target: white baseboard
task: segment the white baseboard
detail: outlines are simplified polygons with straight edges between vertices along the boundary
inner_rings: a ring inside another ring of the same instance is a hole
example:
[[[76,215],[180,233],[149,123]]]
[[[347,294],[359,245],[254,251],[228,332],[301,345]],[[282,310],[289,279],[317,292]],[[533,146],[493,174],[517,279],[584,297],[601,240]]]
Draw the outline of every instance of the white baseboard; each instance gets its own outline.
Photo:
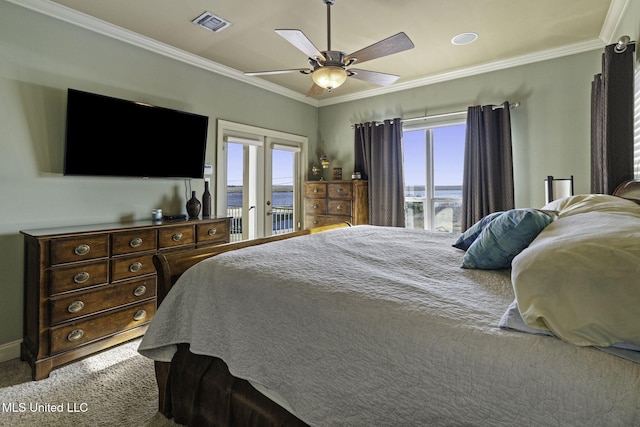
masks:
[[[0,362],[6,361],[20,357],[20,346],[23,340],[16,340],[18,341],[11,342],[6,344],[0,345]]]

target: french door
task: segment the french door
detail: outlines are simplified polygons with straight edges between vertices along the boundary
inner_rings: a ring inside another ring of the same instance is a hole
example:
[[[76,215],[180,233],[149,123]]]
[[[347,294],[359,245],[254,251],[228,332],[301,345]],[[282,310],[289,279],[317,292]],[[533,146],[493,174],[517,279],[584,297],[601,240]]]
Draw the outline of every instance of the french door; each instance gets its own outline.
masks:
[[[301,227],[301,193],[302,177],[306,175],[306,138],[302,137],[225,121],[218,121],[217,180],[217,216],[231,216],[231,239],[235,241],[250,239],[295,231]]]

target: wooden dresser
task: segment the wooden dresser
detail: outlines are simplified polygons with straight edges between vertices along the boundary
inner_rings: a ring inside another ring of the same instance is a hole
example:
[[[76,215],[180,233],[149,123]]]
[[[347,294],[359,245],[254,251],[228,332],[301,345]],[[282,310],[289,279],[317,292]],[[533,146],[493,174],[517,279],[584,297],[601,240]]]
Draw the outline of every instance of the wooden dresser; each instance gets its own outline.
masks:
[[[128,224],[107,224],[22,231],[25,241],[25,304],[24,339],[21,348],[21,358],[31,364],[33,380],[45,379],[54,367],[143,335],[156,310],[156,271],[152,261],[153,255],[160,252],[218,245],[230,242],[230,218],[214,218],[213,219],[164,222],[140,221]]]
[[[368,224],[369,220],[368,205],[368,182],[364,180],[342,180],[338,181],[307,181],[304,185],[304,198],[305,228],[309,228],[334,224],[347,221],[354,225]]]

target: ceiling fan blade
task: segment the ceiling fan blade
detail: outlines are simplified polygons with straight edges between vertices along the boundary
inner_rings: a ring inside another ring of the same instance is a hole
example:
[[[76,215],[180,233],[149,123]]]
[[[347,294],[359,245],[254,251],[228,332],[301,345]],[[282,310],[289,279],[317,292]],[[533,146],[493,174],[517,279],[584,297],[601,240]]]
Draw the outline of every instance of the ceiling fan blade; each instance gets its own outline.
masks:
[[[388,86],[394,83],[400,76],[395,75],[376,72],[364,70],[354,69],[348,69],[349,77],[382,86]]]
[[[305,74],[310,74],[311,70],[305,68],[301,68],[299,69],[276,70],[268,71],[245,72],[244,75],[249,76],[272,75],[289,73],[298,72]]]
[[[321,60],[321,61],[325,61],[325,57],[317,48],[306,36],[303,32],[299,30],[283,29],[276,29],[275,32],[281,36],[294,46],[304,53],[307,57],[312,58],[317,58]]]
[[[413,48],[414,44],[404,32],[402,32],[364,48],[345,57],[345,63],[355,58],[358,64],[370,60],[401,52]]]
[[[324,89],[314,83],[307,93],[306,96],[309,97],[314,97],[320,95],[324,93]]]

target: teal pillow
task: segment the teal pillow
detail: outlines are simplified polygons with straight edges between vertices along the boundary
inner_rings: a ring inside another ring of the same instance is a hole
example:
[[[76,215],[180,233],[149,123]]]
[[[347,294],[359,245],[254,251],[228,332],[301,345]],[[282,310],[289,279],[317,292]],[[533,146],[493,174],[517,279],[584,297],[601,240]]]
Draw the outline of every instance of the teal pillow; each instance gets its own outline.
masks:
[[[499,269],[510,268],[512,259],[528,246],[545,227],[552,222],[552,217],[545,213],[534,209],[514,209],[503,213],[488,224],[468,249],[463,258],[463,268],[486,269]]]
[[[494,219],[503,213],[502,211],[498,212],[492,213],[484,217],[460,235],[456,241],[452,246],[466,251],[477,238],[481,233],[484,228]]]

